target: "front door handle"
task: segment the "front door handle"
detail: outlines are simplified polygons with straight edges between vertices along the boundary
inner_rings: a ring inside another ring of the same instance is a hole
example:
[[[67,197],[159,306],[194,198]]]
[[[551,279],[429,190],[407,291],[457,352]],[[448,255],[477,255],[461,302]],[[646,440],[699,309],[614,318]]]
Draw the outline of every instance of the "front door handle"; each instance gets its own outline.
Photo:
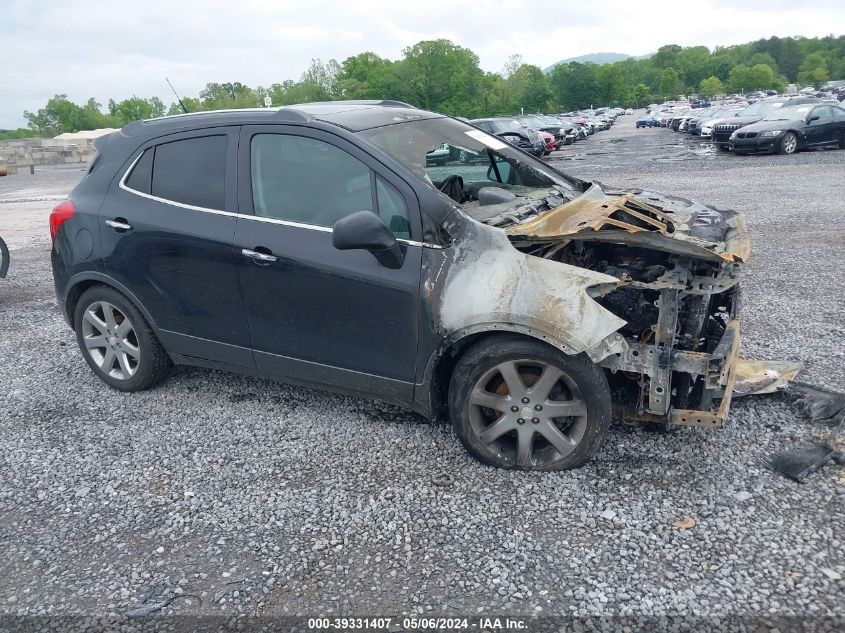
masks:
[[[272,254],[268,254],[244,248],[240,251],[244,256],[249,257],[257,261],[262,262],[275,262],[278,258]]]
[[[110,227],[120,231],[128,231],[132,229],[132,225],[127,223],[121,218],[113,220],[105,220],[105,224]]]

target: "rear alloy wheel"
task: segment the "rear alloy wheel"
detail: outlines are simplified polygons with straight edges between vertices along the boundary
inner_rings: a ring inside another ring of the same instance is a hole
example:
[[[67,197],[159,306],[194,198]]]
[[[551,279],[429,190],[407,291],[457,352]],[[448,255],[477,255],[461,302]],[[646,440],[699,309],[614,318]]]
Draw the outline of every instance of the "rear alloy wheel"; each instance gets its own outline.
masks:
[[[450,386],[449,403],[456,432],[467,450],[482,462],[505,469],[557,471],[575,468],[585,464],[598,448],[606,432],[611,416],[609,388],[603,371],[583,356],[569,356],[541,342],[519,337],[501,337],[477,345],[466,352],[455,367]]]
[[[165,376],[171,365],[169,358],[140,312],[124,295],[109,287],[96,286],[84,292],[78,301],[74,316],[74,322],[78,343],[87,363],[102,380],[114,388],[124,391],[140,391],[153,386]]]
[[[779,143],[778,152],[780,154],[792,154],[796,152],[798,145],[798,141],[796,135],[792,132],[786,132],[781,139]]]

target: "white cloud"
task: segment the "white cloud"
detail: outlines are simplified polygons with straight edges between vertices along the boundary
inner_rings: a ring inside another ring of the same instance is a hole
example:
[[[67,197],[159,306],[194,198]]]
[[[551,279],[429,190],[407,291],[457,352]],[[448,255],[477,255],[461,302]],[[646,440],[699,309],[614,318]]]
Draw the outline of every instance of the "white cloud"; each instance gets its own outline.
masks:
[[[774,35],[818,36],[845,31],[845,15],[838,0],[702,0],[691,7],[675,0],[651,0],[647,3],[615,0],[596,0],[573,7],[549,0],[501,0],[493,5],[472,0],[433,0],[413,4],[364,0],[354,2],[257,0],[241,2],[201,0],[122,2],[111,0],[87,0],[83,2],[32,0],[4,0],[0,28],[4,59],[0,88],[0,128],[23,126],[22,110],[39,108],[55,93],[64,93],[77,102],[92,97],[105,104],[109,98],[157,95],[168,103],[174,100],[163,78],[167,75],[182,94],[195,95],[210,81],[240,81],[256,86],[298,78],[312,58],[340,60],[367,49],[395,60],[404,48],[426,38],[447,37],[477,53],[485,70],[499,70],[510,54],[520,53],[526,62],[545,67],[562,58],[593,52],[648,53],[665,44],[717,46],[740,43]]]

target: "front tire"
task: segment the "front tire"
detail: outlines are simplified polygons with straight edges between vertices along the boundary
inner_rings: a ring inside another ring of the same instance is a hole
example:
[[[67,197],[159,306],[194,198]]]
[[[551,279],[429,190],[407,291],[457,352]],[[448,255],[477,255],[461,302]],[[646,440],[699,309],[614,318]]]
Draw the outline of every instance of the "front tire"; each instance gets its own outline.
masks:
[[[482,342],[469,349],[456,365],[450,382],[449,406],[456,433],[467,451],[483,463],[506,469],[558,471],[580,467],[590,459],[605,437],[611,417],[611,399],[605,373],[583,355],[571,356],[538,341],[516,336],[502,336]]]
[[[161,381],[167,374],[171,366],[170,359],[141,313],[124,295],[107,286],[95,286],[83,292],[76,305],[73,320],[79,346],[88,365],[103,382],[118,390],[132,392],[146,390]]]
[[[795,153],[798,147],[798,140],[796,135],[792,132],[786,132],[781,139],[778,146],[778,154],[787,155]]]

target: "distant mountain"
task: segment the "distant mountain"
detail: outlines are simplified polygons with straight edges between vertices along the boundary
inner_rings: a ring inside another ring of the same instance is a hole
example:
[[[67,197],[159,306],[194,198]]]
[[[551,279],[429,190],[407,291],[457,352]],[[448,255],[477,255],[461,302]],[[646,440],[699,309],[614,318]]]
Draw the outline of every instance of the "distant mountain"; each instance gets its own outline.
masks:
[[[564,64],[572,62],[577,62],[581,63],[590,62],[601,65],[602,64],[612,63],[632,58],[637,60],[646,59],[652,56],[652,54],[637,56],[617,53],[603,52],[592,53],[564,59],[559,61],[545,69],[544,72],[549,73],[557,64]]]

